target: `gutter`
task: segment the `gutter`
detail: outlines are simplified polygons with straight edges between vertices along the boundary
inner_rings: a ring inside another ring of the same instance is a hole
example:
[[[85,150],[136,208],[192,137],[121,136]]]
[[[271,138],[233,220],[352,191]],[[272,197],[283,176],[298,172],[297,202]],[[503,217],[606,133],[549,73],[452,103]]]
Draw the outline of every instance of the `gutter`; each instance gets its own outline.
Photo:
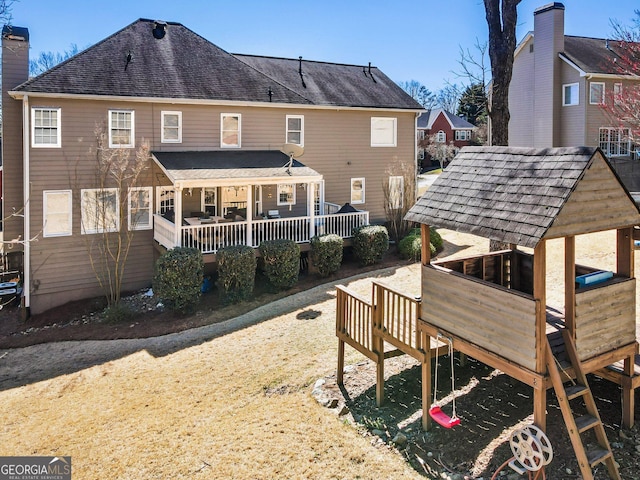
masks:
[[[29,147],[30,143],[29,112],[29,98],[27,94],[22,98],[23,104],[23,228],[24,232],[23,243],[23,250],[24,254],[23,261],[23,276],[24,276],[23,289],[24,306],[27,318],[29,315],[31,291],[30,258],[31,251],[30,244],[30,207],[29,203],[30,191],[30,160],[29,155],[30,151]]]

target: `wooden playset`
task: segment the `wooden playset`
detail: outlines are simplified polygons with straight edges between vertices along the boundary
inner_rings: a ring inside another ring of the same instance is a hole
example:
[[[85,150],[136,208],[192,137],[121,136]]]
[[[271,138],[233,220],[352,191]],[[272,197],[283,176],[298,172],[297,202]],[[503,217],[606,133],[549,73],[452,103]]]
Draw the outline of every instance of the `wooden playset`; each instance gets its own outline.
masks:
[[[422,362],[423,428],[429,429],[433,419],[442,425],[454,419],[437,411],[430,417],[432,390],[431,358],[451,348],[472,357],[532,387],[534,424],[543,432],[546,426],[547,389],[554,388],[584,479],[593,478],[592,467],[604,463],[612,479],[620,477],[585,374],[593,373],[622,385],[622,424],[630,428],[634,422],[634,390],[640,383],[640,369],[636,372],[636,281],[634,277],[634,227],[640,224],[640,211],[601,151],[596,148],[527,149],[506,147],[466,147],[406,215],[406,219],[422,225],[422,298],[417,301],[374,281],[372,302],[357,296],[342,287],[338,289],[337,334],[339,341],[338,382],[342,382],[345,342],[377,362],[377,399],[380,404],[384,397],[384,359],[397,354],[407,353]],[[429,246],[430,225],[473,234],[508,244],[509,249],[455,260],[431,262]],[[575,264],[575,236],[609,230],[616,230],[616,271],[605,271]],[[564,307],[547,306],[546,291],[547,240],[564,238]],[[588,430],[594,433],[599,447],[587,452],[580,435]],[[589,414],[576,418],[571,406],[580,401]],[[385,343],[397,348],[385,351]]]

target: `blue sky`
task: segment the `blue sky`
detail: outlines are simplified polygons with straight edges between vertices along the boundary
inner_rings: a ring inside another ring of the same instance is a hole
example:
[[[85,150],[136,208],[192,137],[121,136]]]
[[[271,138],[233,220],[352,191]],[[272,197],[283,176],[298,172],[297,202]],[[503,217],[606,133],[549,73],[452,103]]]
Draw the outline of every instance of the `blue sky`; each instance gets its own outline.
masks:
[[[165,0],[110,0],[106,3],[83,0],[19,0],[13,6],[13,25],[30,28],[31,58],[36,58],[41,51],[65,51],[74,43],[83,50],[141,17],[179,22],[228,52],[298,58],[353,64],[366,64],[370,61],[396,82],[415,79],[434,92],[443,87],[447,80],[452,83],[464,83],[452,71],[459,71],[459,46],[472,47],[476,38],[487,39],[487,29],[482,0],[257,0],[199,0],[178,2]],[[565,0],[565,34],[606,37],[612,33],[610,18],[629,24],[639,6],[638,0]],[[518,40],[533,28],[533,10],[549,2],[545,0],[523,0],[518,8]]]

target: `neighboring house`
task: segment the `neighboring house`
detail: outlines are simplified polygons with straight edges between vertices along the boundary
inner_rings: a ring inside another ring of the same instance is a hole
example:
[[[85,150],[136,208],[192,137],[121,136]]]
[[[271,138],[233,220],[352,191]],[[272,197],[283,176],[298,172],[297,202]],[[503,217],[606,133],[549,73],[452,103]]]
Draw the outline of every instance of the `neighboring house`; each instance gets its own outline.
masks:
[[[239,243],[257,247],[261,241],[287,237],[305,246],[313,235],[331,232],[350,238],[352,227],[385,221],[383,184],[394,162],[416,165],[415,125],[422,108],[376,67],[229,54],[180,24],[141,19],[37,77],[28,80],[28,30],[16,27],[3,28],[3,108],[4,212],[24,206],[24,217],[5,225],[5,238],[32,239],[15,247],[24,249],[25,306],[35,313],[71,300],[102,294],[90,266],[85,240],[91,235],[89,206],[93,201],[115,217],[118,191],[97,191],[91,184],[97,143],[96,125],[104,125],[111,148],[134,149],[147,141],[152,157],[149,173],[129,203],[129,218],[139,218],[128,262],[124,288],[130,290],[149,286],[158,252],[178,246],[199,247],[208,262],[213,262],[218,248]],[[356,212],[336,213],[345,202],[355,206]]]
[[[436,108],[421,114],[417,123],[418,159],[429,161],[429,155],[425,153],[424,147],[425,142],[429,142],[429,137],[434,136],[437,143],[448,144],[452,143],[457,149],[471,144],[472,137],[475,126],[464,119],[455,115],[448,111],[441,108]]]
[[[637,77],[621,74],[616,67],[618,41],[586,37],[564,35],[564,4],[555,2],[539,8],[534,13],[534,31],[528,33],[516,48],[509,94],[510,121],[509,126],[509,143],[513,146],[541,147],[582,146],[599,146],[608,157],[631,156],[635,148],[629,138],[629,129],[608,118],[603,106],[615,101],[616,96],[624,94],[625,88],[640,81]]]

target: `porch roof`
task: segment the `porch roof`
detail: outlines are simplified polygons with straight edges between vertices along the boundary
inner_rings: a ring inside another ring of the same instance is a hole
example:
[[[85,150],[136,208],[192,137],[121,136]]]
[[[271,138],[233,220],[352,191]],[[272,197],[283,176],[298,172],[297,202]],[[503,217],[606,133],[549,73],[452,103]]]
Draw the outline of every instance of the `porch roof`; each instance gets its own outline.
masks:
[[[317,182],[322,180],[322,175],[298,161],[294,160],[288,169],[289,157],[280,151],[272,150],[261,151],[257,150],[252,151],[240,150],[237,151],[191,151],[169,152],[152,152],[153,159],[174,185],[185,188],[204,186],[236,185],[240,182],[258,185],[281,183],[300,183]]]

